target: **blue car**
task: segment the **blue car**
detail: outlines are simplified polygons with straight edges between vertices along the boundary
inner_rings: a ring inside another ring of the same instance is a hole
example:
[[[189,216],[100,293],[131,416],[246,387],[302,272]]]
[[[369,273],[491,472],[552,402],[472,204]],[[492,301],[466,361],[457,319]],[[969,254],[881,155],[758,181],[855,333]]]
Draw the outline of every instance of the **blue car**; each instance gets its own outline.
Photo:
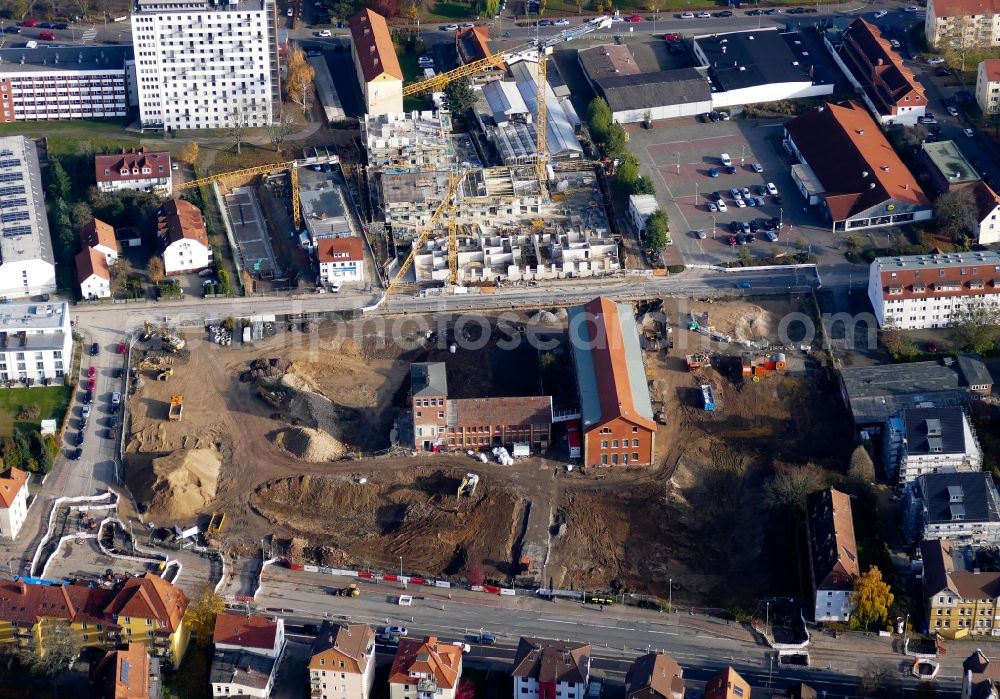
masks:
[[[746,197],[745,200],[748,206],[754,207],[757,206],[757,202],[755,198],[753,197]]]
[[[717,178],[719,176],[719,172],[717,168],[711,168],[709,171],[709,176],[713,178]]]

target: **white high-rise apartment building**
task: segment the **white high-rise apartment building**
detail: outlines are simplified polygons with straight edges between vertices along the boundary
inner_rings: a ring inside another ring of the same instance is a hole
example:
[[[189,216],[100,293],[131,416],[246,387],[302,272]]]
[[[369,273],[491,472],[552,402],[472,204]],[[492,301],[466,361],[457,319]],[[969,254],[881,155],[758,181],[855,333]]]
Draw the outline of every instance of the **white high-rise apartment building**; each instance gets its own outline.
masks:
[[[238,125],[257,127],[269,124],[280,101],[276,10],[274,0],[137,0],[132,22],[140,119],[143,128],[165,130],[224,128]]]

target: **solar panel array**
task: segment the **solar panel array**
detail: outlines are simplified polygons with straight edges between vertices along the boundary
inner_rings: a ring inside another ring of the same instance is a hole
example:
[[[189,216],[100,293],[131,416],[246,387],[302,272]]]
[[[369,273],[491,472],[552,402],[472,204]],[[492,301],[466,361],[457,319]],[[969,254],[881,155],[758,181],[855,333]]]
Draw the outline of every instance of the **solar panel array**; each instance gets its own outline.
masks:
[[[19,183],[17,184],[3,184],[0,188],[0,230],[5,238],[32,234],[32,226],[21,223],[31,220],[32,213],[28,198],[24,196],[30,186],[26,164],[22,158],[9,149],[1,149],[0,154],[0,183]]]

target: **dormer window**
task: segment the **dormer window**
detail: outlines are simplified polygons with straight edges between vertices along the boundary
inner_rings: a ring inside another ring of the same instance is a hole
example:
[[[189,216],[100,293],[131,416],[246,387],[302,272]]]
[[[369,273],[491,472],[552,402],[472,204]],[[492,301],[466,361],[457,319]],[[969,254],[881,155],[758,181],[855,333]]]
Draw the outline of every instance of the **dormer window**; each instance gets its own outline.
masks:
[[[912,291],[915,293],[925,293],[927,290],[926,284],[920,283],[916,283],[912,285]]]
[[[887,288],[888,295],[901,295],[903,292],[903,285],[892,285]]]
[[[123,168],[119,171],[122,176],[126,176],[129,174],[129,170],[127,168]]]
[[[145,175],[151,174],[151,169],[148,167],[143,167],[142,172],[142,174],[147,174]]]

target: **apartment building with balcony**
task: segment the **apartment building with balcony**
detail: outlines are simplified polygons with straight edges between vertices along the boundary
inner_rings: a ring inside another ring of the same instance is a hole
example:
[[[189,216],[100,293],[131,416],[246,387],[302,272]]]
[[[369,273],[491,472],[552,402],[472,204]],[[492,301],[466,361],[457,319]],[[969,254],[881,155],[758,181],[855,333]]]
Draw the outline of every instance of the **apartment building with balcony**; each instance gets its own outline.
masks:
[[[927,0],[924,29],[927,42],[930,47],[938,49],[963,49],[995,47],[1000,44],[1000,0]]]
[[[1000,59],[991,58],[980,62],[977,68],[977,77],[975,91],[976,100],[984,115],[990,115],[1000,112]]]
[[[123,119],[137,102],[132,45],[124,46],[73,46],[0,49],[0,122],[93,119]]]
[[[455,699],[457,689],[462,671],[462,649],[452,643],[440,640],[436,637],[430,636],[422,640],[414,638],[404,638],[400,640],[389,675],[390,699]]]
[[[899,485],[903,486],[922,475],[950,469],[958,471],[981,471],[983,454],[970,418],[961,405],[936,407],[908,408],[888,420],[884,432],[883,446],[885,450],[883,464],[888,474],[896,477]]]
[[[131,17],[140,122],[143,129],[171,131],[183,129],[219,129],[233,126],[262,127],[270,123],[280,103],[280,85],[276,6],[274,0],[233,0],[224,4],[208,0],[137,0]]]
[[[10,304],[0,305],[0,382],[12,385],[30,385],[62,380],[69,367],[72,357],[72,334],[68,303],[48,303],[44,304]]]
[[[952,470],[923,475],[907,484],[903,492],[903,508],[902,524],[905,535],[911,542],[942,540],[969,544],[1000,545],[1000,496],[990,474],[979,472],[960,472]]]
[[[888,326],[904,329],[939,328],[949,327],[953,324],[955,312],[970,305],[982,303],[994,306],[1000,303],[1000,253],[993,251],[975,251],[937,255],[918,255],[876,258],[869,268],[869,296],[877,321],[882,328]]]
[[[10,467],[0,473],[0,537],[12,539],[16,538],[27,516],[28,477],[26,472],[16,468]]]

